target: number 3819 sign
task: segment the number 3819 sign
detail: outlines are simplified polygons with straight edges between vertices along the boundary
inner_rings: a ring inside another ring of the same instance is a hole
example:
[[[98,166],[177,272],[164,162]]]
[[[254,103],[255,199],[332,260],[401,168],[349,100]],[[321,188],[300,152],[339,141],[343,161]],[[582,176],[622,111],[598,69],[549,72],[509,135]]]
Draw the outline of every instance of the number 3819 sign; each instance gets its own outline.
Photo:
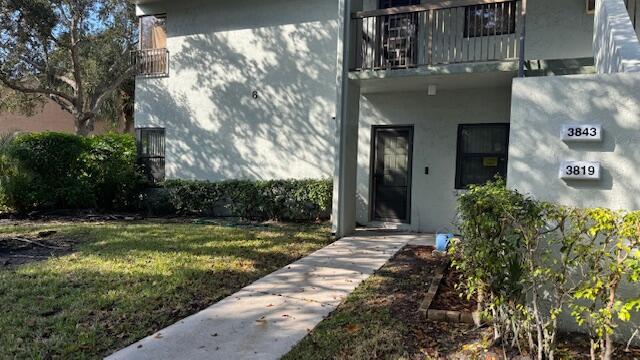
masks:
[[[587,161],[562,161],[560,168],[560,178],[567,180],[600,180],[601,176],[601,166],[599,162]]]

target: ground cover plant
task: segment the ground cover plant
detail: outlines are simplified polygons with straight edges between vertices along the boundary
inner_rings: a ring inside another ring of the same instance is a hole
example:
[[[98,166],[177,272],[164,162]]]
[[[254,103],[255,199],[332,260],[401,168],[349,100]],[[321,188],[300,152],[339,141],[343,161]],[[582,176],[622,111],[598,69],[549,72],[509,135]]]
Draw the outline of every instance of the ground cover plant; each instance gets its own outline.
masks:
[[[0,358],[99,358],[144,337],[229,295],[259,278],[331,242],[329,231],[325,225],[282,225],[230,227],[218,225],[162,221],[147,221],[80,223],[56,222],[0,225],[0,240],[19,236],[31,239],[38,238],[38,233],[49,232],[42,244],[60,247],[69,247],[67,252],[48,259],[21,265],[0,266],[0,307],[4,310],[0,320]],[[0,245],[0,259],[8,250]]]

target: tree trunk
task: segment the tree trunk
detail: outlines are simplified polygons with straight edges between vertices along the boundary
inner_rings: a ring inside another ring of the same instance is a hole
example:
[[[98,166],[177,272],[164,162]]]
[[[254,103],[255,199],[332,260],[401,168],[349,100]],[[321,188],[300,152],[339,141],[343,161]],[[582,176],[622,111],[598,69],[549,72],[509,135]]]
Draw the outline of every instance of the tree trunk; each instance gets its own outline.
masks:
[[[94,129],[94,124],[93,117],[86,119],[86,114],[81,113],[75,115],[75,129],[76,135],[82,136],[84,137],[89,136]]]

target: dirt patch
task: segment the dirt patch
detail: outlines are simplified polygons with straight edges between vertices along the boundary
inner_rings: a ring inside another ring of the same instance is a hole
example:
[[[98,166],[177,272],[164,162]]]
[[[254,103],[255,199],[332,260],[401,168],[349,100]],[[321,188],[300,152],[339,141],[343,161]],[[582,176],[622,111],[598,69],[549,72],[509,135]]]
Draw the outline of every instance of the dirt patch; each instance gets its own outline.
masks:
[[[0,266],[7,267],[5,266],[18,265],[38,261],[42,261],[52,257],[64,255],[73,252],[73,247],[79,240],[66,237],[60,236],[56,231],[42,231],[33,235],[0,235]]]
[[[458,289],[457,285],[462,283],[462,274],[454,268],[449,267],[441,282],[435,297],[429,309],[446,310],[465,312],[473,312],[477,310],[477,303],[475,299],[467,299],[462,290]]]

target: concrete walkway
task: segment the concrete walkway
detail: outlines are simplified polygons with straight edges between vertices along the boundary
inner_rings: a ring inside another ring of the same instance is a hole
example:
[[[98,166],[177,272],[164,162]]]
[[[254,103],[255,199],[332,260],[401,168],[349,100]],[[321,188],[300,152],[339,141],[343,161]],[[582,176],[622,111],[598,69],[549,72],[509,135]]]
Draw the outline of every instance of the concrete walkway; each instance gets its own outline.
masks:
[[[207,359],[278,359],[285,354],[311,330],[340,304],[358,285],[386,263],[396,252],[410,242],[421,245],[433,243],[433,236],[427,235],[385,232],[361,231],[350,237],[342,239],[259,280],[208,308],[160,331],[108,357],[109,360],[124,359],[180,359],[184,360]]]

